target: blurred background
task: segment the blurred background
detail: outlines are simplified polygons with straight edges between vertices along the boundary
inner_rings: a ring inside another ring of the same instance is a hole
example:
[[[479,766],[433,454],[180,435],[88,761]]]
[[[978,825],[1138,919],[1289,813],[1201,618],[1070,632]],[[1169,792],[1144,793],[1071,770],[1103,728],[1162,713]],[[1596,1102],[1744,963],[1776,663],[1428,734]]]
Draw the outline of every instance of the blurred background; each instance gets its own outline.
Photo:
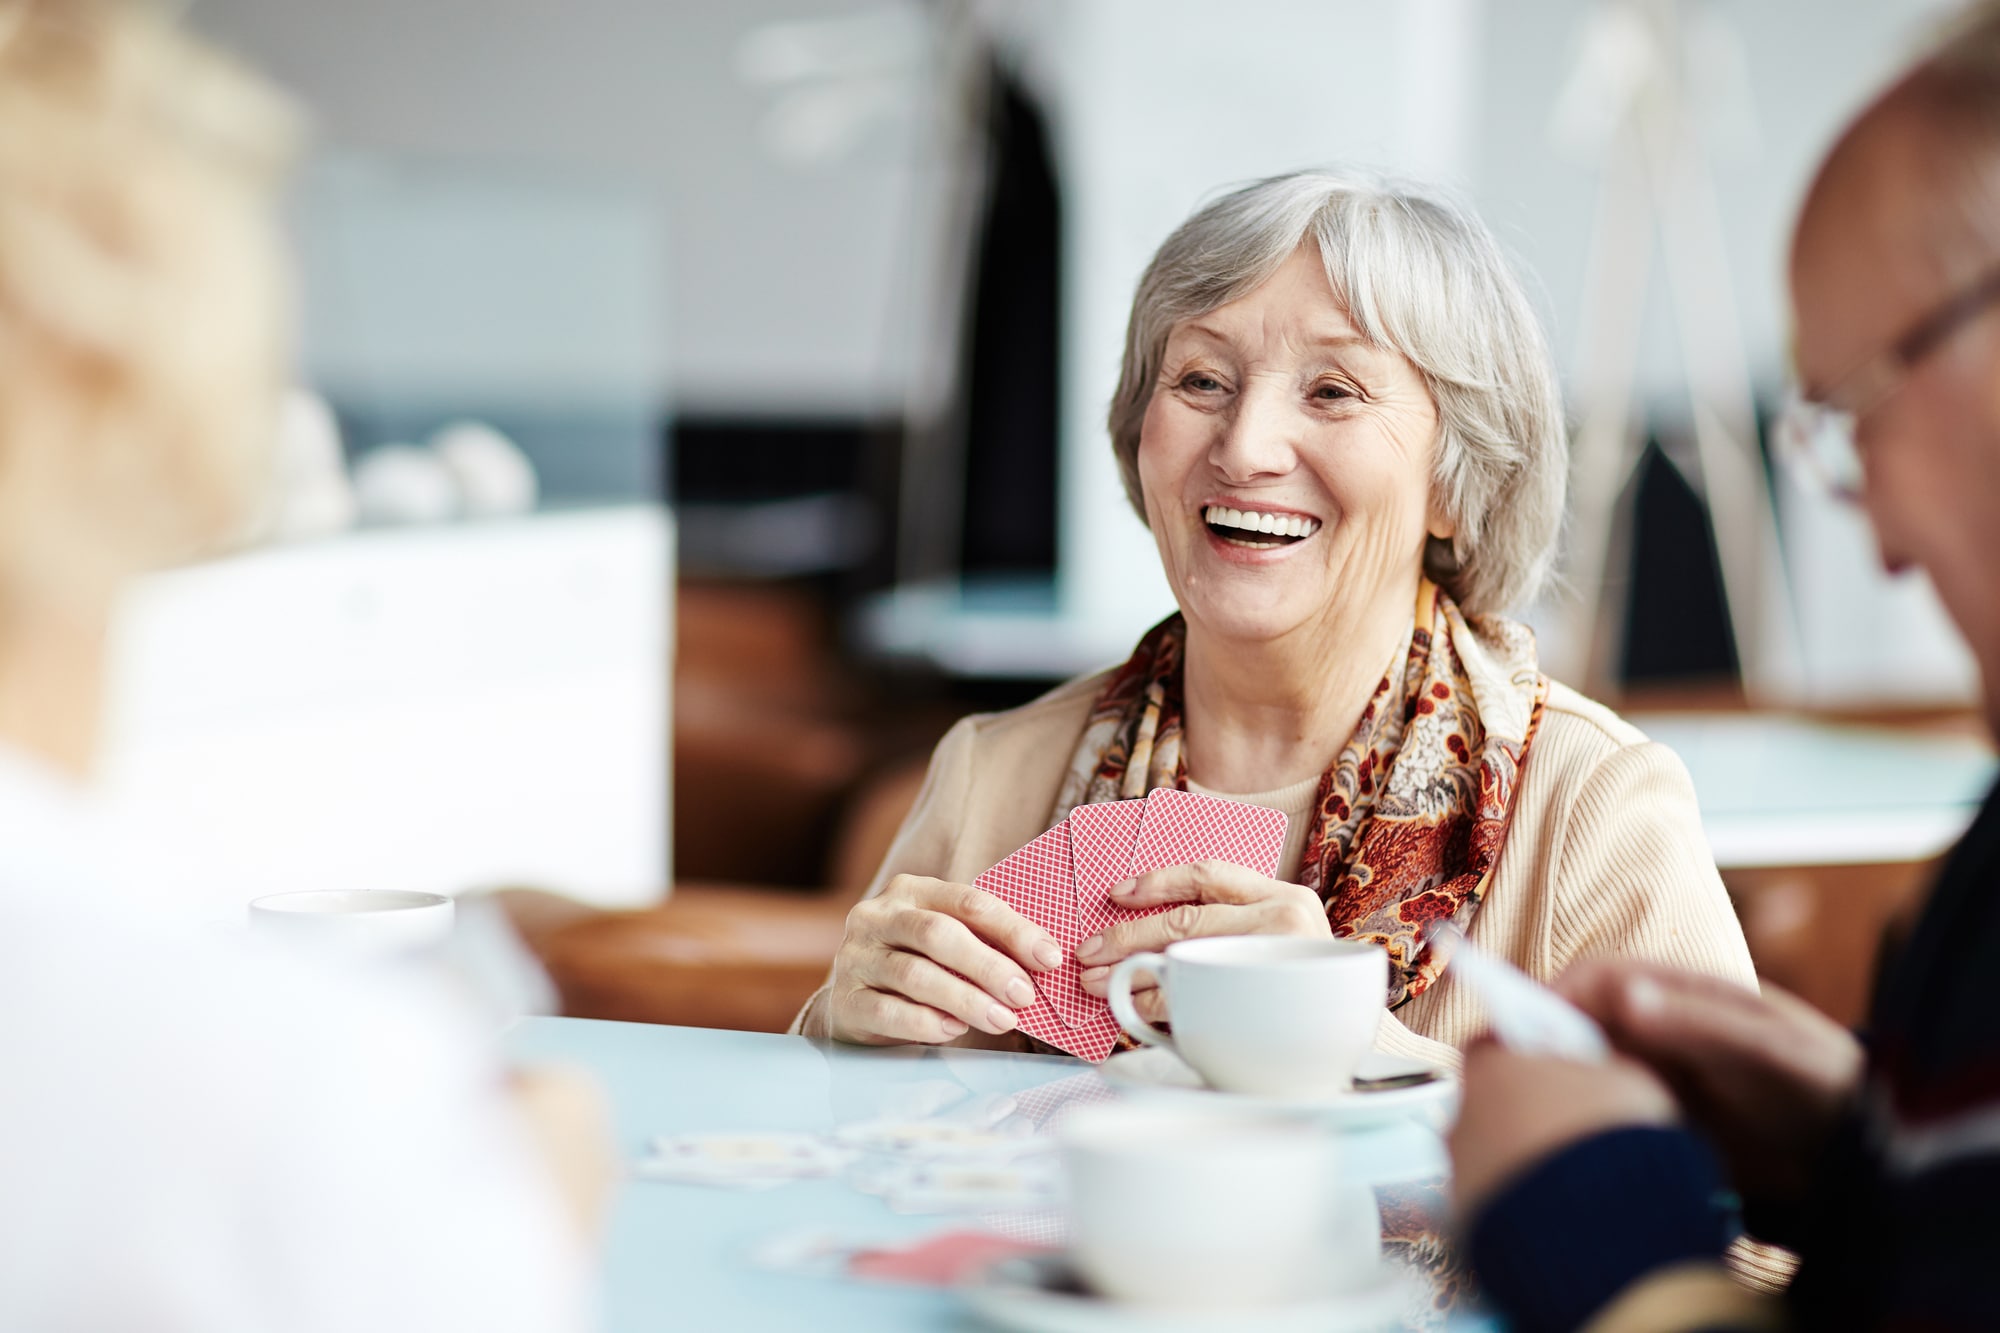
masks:
[[[1474,202],[1530,277],[1566,378],[1576,433],[1576,506],[1563,589],[1529,611],[1552,671],[1627,710],[1684,756],[1761,968],[1846,1019],[1857,1015],[1875,940],[1966,820],[1991,771],[1967,657],[1921,581],[1879,575],[1861,520],[1772,469],[1763,434],[1784,386],[1783,253],[1791,210],[1838,125],[1947,12],[1936,0],[1255,0],[731,0],[193,0],[192,22],[294,90],[314,131],[290,204],[303,296],[302,395],[286,418],[283,484],[261,542],[235,557],[158,577],[134,599],[120,637],[110,778],[156,836],[224,846],[186,901],[221,914],[259,892],[328,886],[503,891],[575,1013],[745,1027],[780,1026],[815,984],[949,722],[1117,660],[1171,605],[1147,536],[1122,498],[1102,425],[1136,276],[1168,230],[1224,185],[1307,165],[1356,162],[1444,182]]]

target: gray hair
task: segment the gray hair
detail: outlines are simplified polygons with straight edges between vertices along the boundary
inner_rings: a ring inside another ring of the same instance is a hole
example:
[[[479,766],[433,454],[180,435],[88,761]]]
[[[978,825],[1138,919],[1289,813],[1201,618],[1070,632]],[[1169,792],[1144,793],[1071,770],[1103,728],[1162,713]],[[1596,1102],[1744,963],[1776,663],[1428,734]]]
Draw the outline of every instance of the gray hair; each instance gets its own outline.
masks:
[[[1316,245],[1335,295],[1363,337],[1403,356],[1420,372],[1436,408],[1439,424],[1433,476],[1434,500],[1455,525],[1455,537],[1429,540],[1424,569],[1470,616],[1499,612],[1533,598],[1551,570],[1560,533],[1567,479],[1567,440],[1560,389],[1548,346],[1528,298],[1487,228],[1469,209],[1426,187],[1393,178],[1316,171],[1274,177],[1236,189],[1204,206],[1168,237],[1141,278],[1130,317],[1120,379],[1108,413],[1112,444],[1128,496],[1144,521],[1137,457],[1141,428],[1174,326],[1236,300],[1263,284],[1308,238]]]

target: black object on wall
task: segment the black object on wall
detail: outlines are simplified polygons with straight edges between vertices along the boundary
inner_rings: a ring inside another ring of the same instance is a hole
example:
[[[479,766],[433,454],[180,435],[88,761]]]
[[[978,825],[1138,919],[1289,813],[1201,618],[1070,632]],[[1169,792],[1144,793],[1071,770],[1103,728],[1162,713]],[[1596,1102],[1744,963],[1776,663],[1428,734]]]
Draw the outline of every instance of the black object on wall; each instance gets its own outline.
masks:
[[[1640,470],[1633,512],[1634,529],[1621,677],[1627,684],[1668,680],[1737,679],[1738,661],[1725,601],[1719,563],[1707,510],[1682,476],[1655,445],[1649,444]]]
[[[990,188],[974,262],[965,372],[965,459],[960,566],[967,575],[1053,573],[1056,559],[1061,283],[1060,197],[1042,111],[1002,67],[992,74]]]

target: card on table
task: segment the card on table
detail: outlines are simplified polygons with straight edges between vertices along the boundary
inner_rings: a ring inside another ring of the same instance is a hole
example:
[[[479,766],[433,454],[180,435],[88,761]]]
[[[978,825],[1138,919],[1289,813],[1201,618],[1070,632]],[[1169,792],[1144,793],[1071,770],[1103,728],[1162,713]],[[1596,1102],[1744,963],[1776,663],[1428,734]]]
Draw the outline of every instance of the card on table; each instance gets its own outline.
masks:
[[[974,1280],[989,1267],[1002,1261],[1045,1253],[1049,1247],[976,1230],[954,1229],[918,1239],[854,1251],[848,1258],[846,1272],[853,1277],[928,1286],[954,1286]]]
[[[649,1152],[630,1165],[632,1174],[642,1179],[743,1189],[768,1189],[801,1179],[824,1179],[838,1174],[854,1159],[853,1151],[813,1135],[789,1132],[724,1133],[667,1135],[653,1140]]]

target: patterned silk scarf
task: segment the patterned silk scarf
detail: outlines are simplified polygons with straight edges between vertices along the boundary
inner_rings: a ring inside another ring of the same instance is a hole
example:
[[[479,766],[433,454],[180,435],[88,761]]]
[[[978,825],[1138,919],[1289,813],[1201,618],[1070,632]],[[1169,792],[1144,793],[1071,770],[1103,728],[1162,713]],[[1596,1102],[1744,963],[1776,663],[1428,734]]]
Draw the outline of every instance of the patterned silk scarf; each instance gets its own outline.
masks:
[[[1532,632],[1519,623],[1492,616],[1469,623],[1449,597],[1426,578],[1420,587],[1409,650],[1401,671],[1386,674],[1317,790],[1299,880],[1323,901],[1336,935],[1382,943],[1391,958],[1390,1008],[1425,992],[1442,969],[1421,937],[1431,922],[1446,918],[1465,930],[1476,912],[1504,843],[1519,776],[1540,721],[1548,681],[1538,669]],[[1051,825],[1076,805],[1142,797],[1156,787],[1186,788],[1182,678],[1186,625],[1177,613],[1148,632],[1096,701],[1059,793]]]

